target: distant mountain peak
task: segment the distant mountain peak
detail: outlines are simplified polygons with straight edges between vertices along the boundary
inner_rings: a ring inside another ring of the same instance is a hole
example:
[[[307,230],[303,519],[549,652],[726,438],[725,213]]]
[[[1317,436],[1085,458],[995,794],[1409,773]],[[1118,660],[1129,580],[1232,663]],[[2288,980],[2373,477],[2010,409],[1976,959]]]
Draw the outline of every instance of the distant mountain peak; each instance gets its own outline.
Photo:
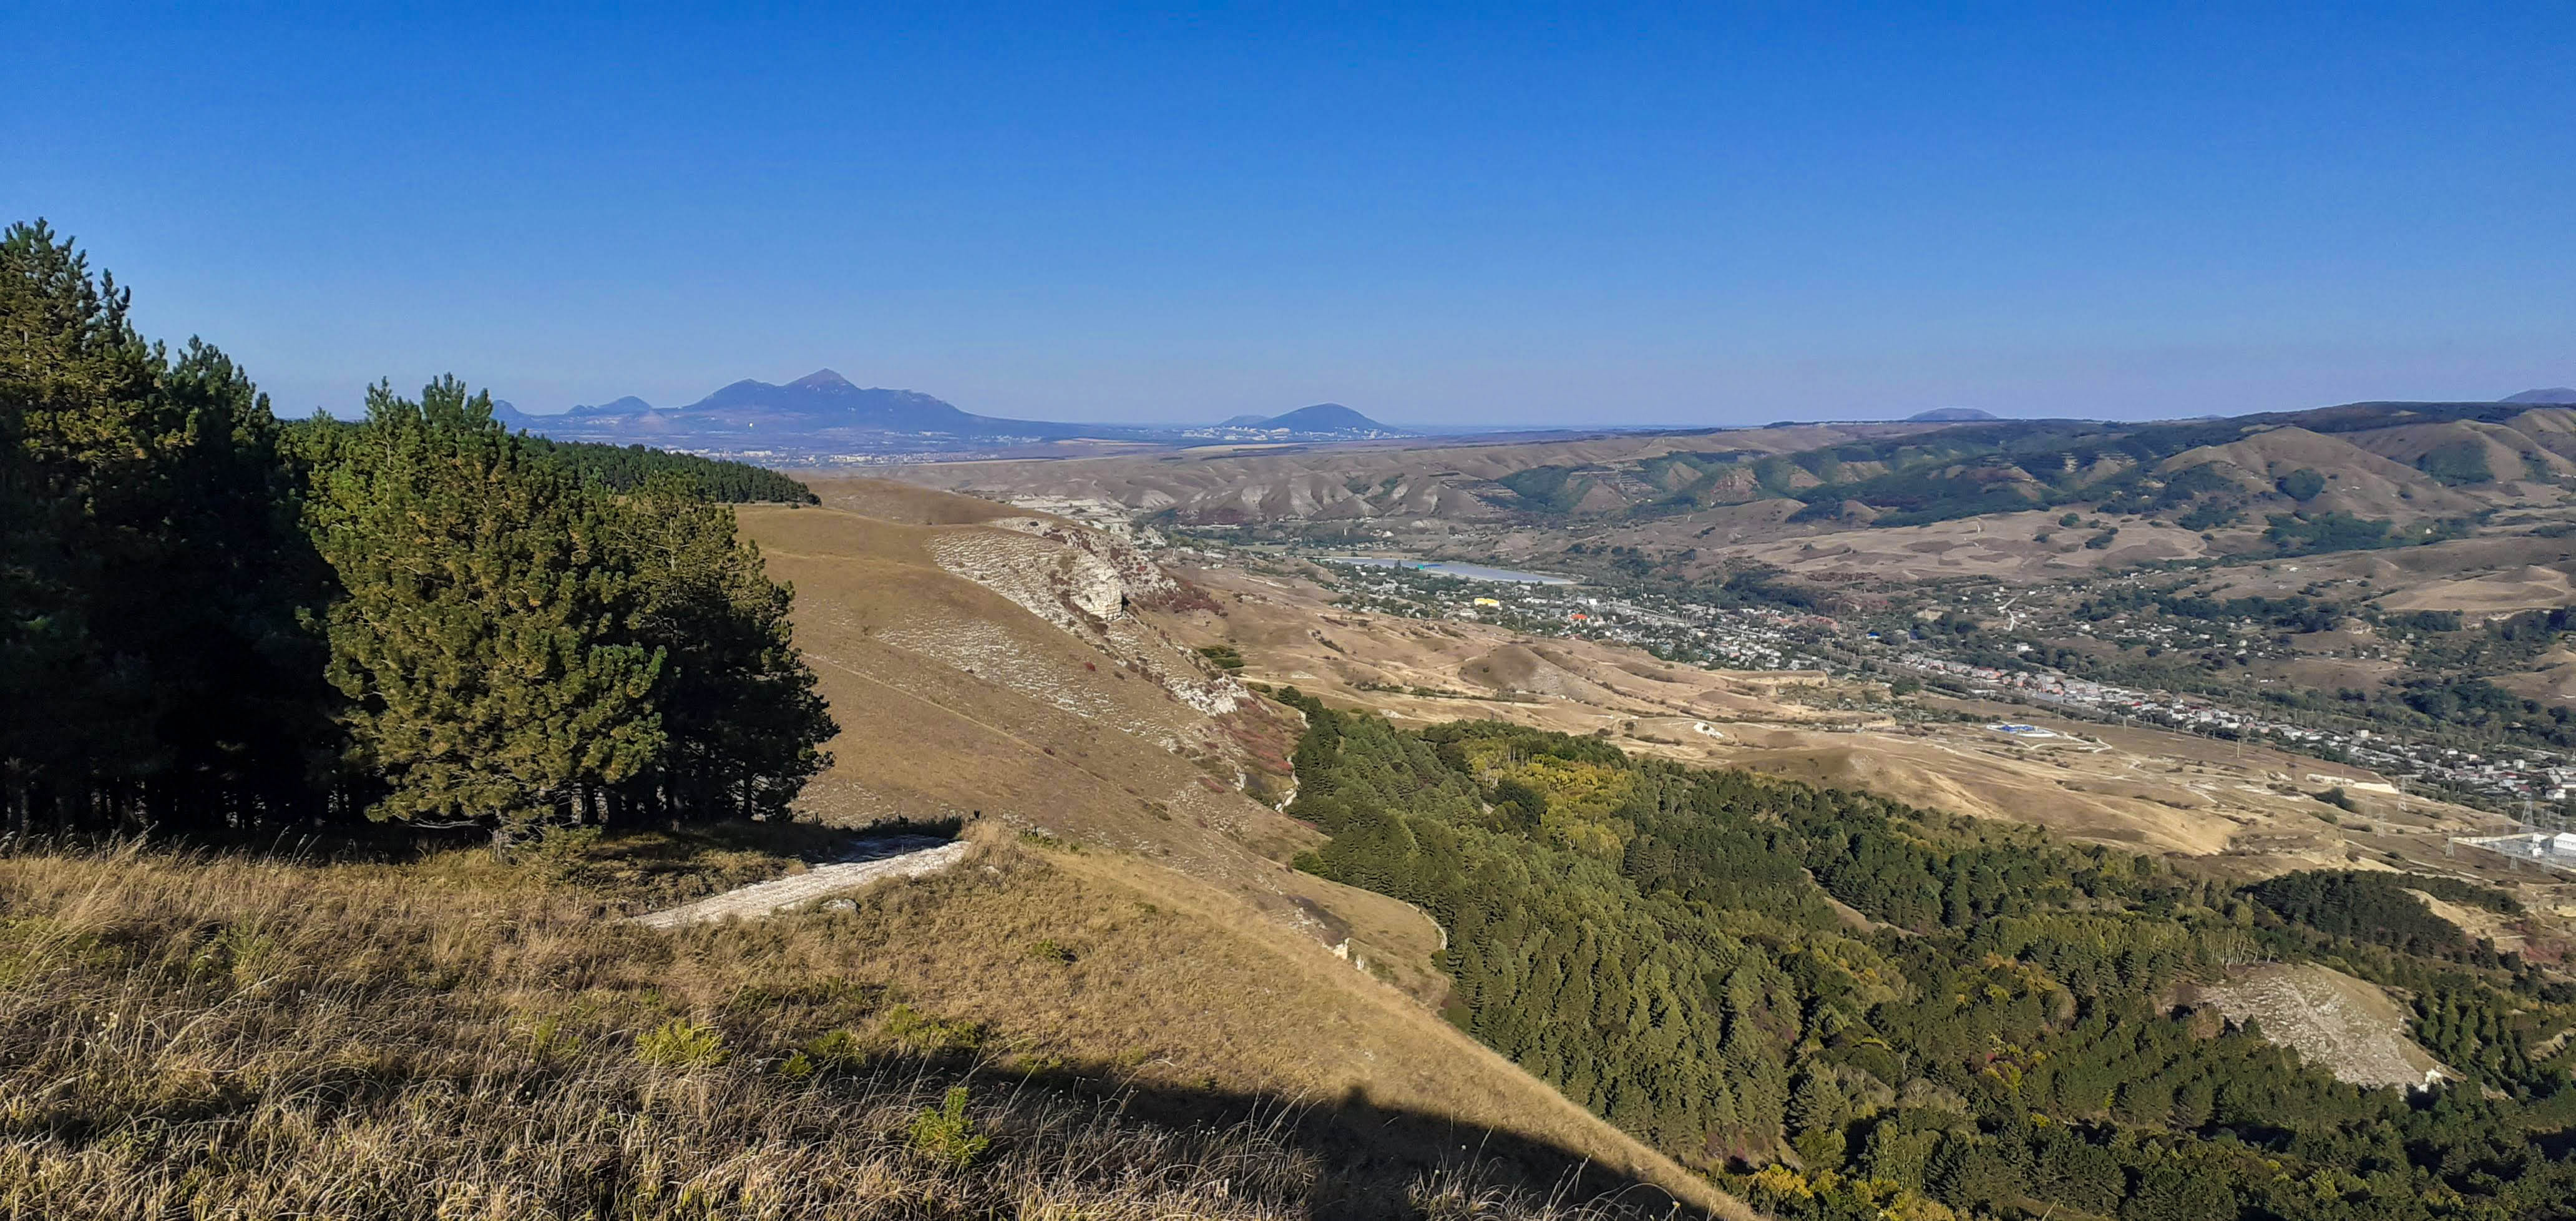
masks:
[[[2576,405],[2576,388],[2556,387],[2529,390],[2503,398],[2500,402],[2515,404],[2548,405]]]
[[[787,384],[792,388],[815,390],[834,390],[855,389],[852,383],[832,369],[823,368]]]
[[[1924,411],[1908,417],[1908,422],[1946,422],[1997,421],[2000,417],[1980,409],[1964,407],[1945,407]]]
[[[1261,422],[1258,427],[1312,433],[1368,432],[1395,436],[1398,432],[1352,409],[1337,403],[1321,403],[1294,410]]]
[[[643,414],[653,410],[650,403],[636,396],[628,395],[603,404],[587,405],[575,405],[564,414],[583,416]]]

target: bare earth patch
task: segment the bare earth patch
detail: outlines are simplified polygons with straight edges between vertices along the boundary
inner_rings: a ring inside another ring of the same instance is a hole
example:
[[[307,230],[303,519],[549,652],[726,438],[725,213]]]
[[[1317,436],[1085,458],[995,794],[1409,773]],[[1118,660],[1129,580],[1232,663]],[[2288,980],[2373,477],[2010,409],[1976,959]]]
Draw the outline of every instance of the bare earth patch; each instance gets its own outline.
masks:
[[[2226,984],[2199,988],[2199,996],[2233,1020],[2259,1022],[2262,1034],[2274,1043],[2295,1050],[2309,1062],[2325,1068],[2339,1080],[2365,1086],[2424,1086],[2436,1079],[2459,1077],[2406,1036],[2405,1010],[2383,991],[2361,980],[2316,964],[2264,964],[2236,973]]]

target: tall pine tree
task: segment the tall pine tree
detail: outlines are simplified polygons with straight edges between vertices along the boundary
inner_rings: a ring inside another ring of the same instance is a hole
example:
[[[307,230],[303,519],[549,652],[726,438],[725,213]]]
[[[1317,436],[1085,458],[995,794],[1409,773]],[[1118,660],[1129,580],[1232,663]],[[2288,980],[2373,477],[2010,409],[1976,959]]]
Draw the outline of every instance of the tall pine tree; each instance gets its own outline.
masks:
[[[657,473],[621,504],[626,551],[643,596],[638,638],[667,657],[664,680],[654,690],[668,744],[653,763],[618,795],[663,815],[699,818],[783,816],[807,779],[830,764],[820,747],[835,731],[813,674],[795,650],[788,614],[793,591],[767,577],[756,545],[738,539],[732,510],[711,502],[693,480],[673,473]]]
[[[492,419],[490,401],[451,378],[431,383],[415,403],[380,386],[370,391],[367,428],[317,433],[327,450],[317,475],[311,525],[345,591],[329,611],[330,680],[347,698],[353,762],[383,782],[370,816],[429,825],[492,824],[503,838],[542,820],[568,815],[599,790],[629,780],[651,765],[667,738],[652,698],[666,655],[636,639],[636,622],[649,591],[619,564],[617,512],[606,496],[537,456]]]
[[[297,608],[320,595],[320,568],[295,524],[294,482],[280,461],[278,428],[265,399],[218,350],[193,341],[177,360],[141,338],[129,320],[129,297],[40,221],[0,234],[0,778],[13,824],[78,829],[113,826],[243,827],[298,812],[311,793],[306,776],[320,698],[318,644],[298,626]]]

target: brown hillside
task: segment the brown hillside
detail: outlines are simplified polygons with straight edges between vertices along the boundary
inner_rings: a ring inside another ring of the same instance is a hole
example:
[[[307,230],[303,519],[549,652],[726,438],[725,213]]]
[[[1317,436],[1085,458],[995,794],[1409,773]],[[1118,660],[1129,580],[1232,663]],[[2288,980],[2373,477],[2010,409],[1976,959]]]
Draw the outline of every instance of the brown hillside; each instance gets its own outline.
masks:
[[[2206,465],[2253,494],[2270,497],[2285,510],[2291,502],[2274,491],[2277,481],[2298,469],[2312,469],[2327,477],[2327,490],[2300,507],[2316,511],[2340,511],[2364,517],[2404,520],[2475,512],[2481,503],[2444,487],[2413,467],[2367,450],[2349,438],[2375,434],[2323,435],[2293,426],[2262,431],[2230,444],[2190,449],[2165,460],[2157,469],[2167,475]]]
[[[2576,605],[2576,581],[2560,569],[2527,564],[2511,570],[2465,579],[2427,581],[2409,586],[2380,600],[2380,605],[2391,611],[2458,611],[2475,616]]]
[[[1187,522],[1305,521],[1387,516],[1434,517],[1463,522],[1493,520],[1505,515],[1493,502],[1512,499],[1491,482],[1531,468],[1620,466],[1673,454],[1733,452],[1760,454],[1796,452],[1860,439],[1904,435],[1940,426],[1921,424],[1812,425],[1689,434],[1624,435],[1458,445],[1433,441],[1306,448],[1248,453],[1227,446],[1154,456],[1048,461],[937,463],[905,467],[897,477],[931,487],[988,492],[1007,498],[1054,498],[1100,502],[1139,512],[1171,511]],[[1595,512],[1650,498],[1658,490],[1641,480],[1631,493],[1612,489],[1582,511]]]
[[[1252,794],[1284,799],[1294,716],[1210,668],[1163,625],[1207,605],[1117,540],[1050,517],[987,511],[934,491],[908,496],[823,481],[816,490],[830,503],[859,503],[951,524],[908,525],[834,508],[743,507],[738,516],[777,576],[795,583],[797,632],[841,727],[833,769],[808,788],[808,812],[845,825],[890,817],[960,817],[1043,832],[1087,851],[1059,855],[1040,899],[1005,898],[949,881],[928,888],[959,899],[913,910],[928,934],[887,946],[918,994],[1002,1027],[1066,1031],[1066,1050],[1146,1049],[1202,1076],[1234,1063],[1273,1089],[1348,1096],[1579,1149],[1607,1165],[1636,1166],[1692,1199],[1717,1199],[1674,1167],[1447,1027],[1432,1012],[1446,984],[1429,966],[1440,930],[1402,902],[1287,869],[1286,859],[1322,839]],[[1102,941],[1061,978],[1030,979],[1013,941],[961,959],[938,929],[1012,928],[1032,920]],[[1131,945],[1119,940],[1140,903],[1207,922]],[[1175,1057],[1197,1030],[1224,1043]]]
[[[2576,409],[2560,407],[2535,408],[2504,422],[2506,426],[2541,448],[2562,456],[2576,458]]]
[[[2521,480],[2533,473],[2526,468],[2534,465],[2544,477],[2562,476],[2576,470],[2576,464],[2543,446],[2534,436],[2511,425],[2466,421],[2453,421],[2435,424],[2410,425],[2351,434],[2354,445],[2412,467],[2433,451],[2447,447],[2468,447],[2480,455],[2497,481]]]
[[[893,480],[862,478],[808,478],[809,486],[814,487],[826,506],[889,522],[917,525],[977,524],[1005,517],[1026,515],[1028,511],[995,501],[951,493]]]
[[[1599,702],[1616,699],[1610,691],[1579,677],[1528,646],[1512,643],[1462,667],[1459,674],[1468,681],[1487,689]]]
[[[988,817],[1061,836],[1146,853],[1245,892],[1291,923],[1316,924],[1301,904],[1319,884],[1274,862],[1312,843],[1315,834],[1245,793],[1286,790],[1285,755],[1298,731],[1282,710],[1213,675],[1188,650],[1127,618],[1093,620],[1069,603],[1053,606],[1055,623],[1008,594],[1040,604],[1078,552],[1045,539],[988,525],[913,527],[834,510],[748,506],[739,514],[746,533],[761,544],[774,574],[796,585],[798,641],[817,670],[842,732],[831,745],[836,765],[809,787],[805,807],[824,820],[852,825],[887,818]],[[1354,890],[1325,905],[1370,904]]]

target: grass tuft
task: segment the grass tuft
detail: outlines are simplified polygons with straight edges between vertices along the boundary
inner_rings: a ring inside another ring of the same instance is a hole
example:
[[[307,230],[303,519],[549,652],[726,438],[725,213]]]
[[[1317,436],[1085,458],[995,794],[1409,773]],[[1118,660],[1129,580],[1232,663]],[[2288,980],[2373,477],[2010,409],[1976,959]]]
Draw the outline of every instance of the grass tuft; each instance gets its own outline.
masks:
[[[675,1019],[639,1037],[636,1044],[637,1057],[647,1064],[668,1068],[713,1067],[724,1064],[731,1058],[720,1032],[712,1028]]]

